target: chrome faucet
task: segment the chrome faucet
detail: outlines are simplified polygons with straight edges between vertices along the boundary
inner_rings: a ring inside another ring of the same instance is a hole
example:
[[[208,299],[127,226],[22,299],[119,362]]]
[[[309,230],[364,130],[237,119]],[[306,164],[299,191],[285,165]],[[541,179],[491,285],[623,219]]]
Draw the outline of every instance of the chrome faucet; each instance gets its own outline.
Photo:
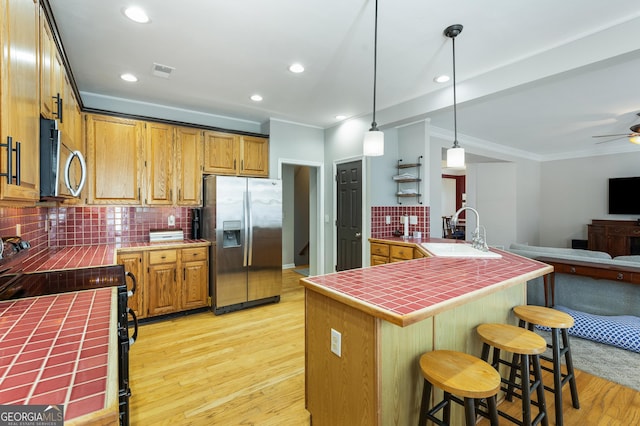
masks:
[[[483,225],[481,228],[480,222],[479,215],[478,211],[471,207],[462,207],[454,214],[450,221],[450,226],[452,230],[456,229],[457,224],[460,213],[465,210],[469,210],[475,213],[476,217],[476,228],[472,235],[472,247],[484,251],[488,251],[488,246],[486,242],[486,229]]]

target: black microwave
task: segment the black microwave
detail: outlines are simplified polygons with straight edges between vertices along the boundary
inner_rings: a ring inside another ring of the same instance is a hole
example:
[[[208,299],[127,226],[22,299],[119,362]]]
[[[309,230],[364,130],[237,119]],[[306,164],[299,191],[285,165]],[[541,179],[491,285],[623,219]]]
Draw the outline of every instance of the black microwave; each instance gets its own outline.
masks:
[[[86,180],[86,163],[81,152],[67,147],[62,140],[62,135],[59,129],[57,120],[40,118],[40,200],[48,200],[61,201],[65,199],[79,197]],[[74,161],[79,163],[79,168],[73,165]],[[79,171],[79,175],[72,176],[75,171]]]

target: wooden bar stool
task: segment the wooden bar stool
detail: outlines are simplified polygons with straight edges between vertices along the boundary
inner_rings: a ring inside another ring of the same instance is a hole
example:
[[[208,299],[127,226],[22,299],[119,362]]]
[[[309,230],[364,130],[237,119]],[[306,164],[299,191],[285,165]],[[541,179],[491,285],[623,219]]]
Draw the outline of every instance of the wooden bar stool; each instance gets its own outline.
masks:
[[[552,350],[552,357],[541,356],[541,358],[552,363],[552,369],[542,365],[542,369],[553,372],[554,384],[553,388],[545,386],[547,390],[554,393],[556,425],[563,426],[562,393],[562,387],[569,382],[573,407],[579,409],[580,407],[567,329],[574,325],[574,320],[569,314],[554,309],[538,306],[522,305],[514,307],[513,311],[520,321],[520,326],[533,330],[534,324],[551,328],[552,343],[546,346]],[[565,356],[566,373],[562,373],[561,364],[562,356]],[[560,333],[562,337],[562,346],[560,346]]]
[[[472,426],[476,424],[476,414],[489,418],[492,426],[498,425],[498,416],[496,404],[496,396],[500,388],[500,375],[487,363],[476,357],[464,353],[446,350],[436,350],[422,355],[420,359],[420,366],[424,379],[423,391],[419,422],[420,426],[425,425],[428,419],[439,425],[448,425],[450,421],[450,414],[451,400],[465,407],[466,426]],[[429,405],[432,386],[436,386],[444,391],[444,399],[429,411]],[[487,412],[479,410],[475,403],[475,399],[487,399]],[[434,416],[443,408],[443,421]],[[465,399],[461,401],[458,396]]]
[[[500,364],[509,366],[512,372],[519,370],[520,383],[515,381],[516,376],[510,375],[509,379],[501,378],[502,390],[507,391],[507,397],[516,396],[522,400],[522,421],[498,409],[498,414],[514,423],[523,426],[537,425],[540,421],[543,426],[548,426],[548,419],[541,373],[540,356],[546,349],[546,343],[544,339],[531,331],[511,325],[503,324],[480,324],[476,330],[483,343],[481,359],[488,361],[490,349],[493,346],[493,356],[491,364],[498,371]],[[520,356],[517,363],[505,361],[500,358],[500,350],[504,350]],[[531,405],[538,407],[538,413],[532,420]],[[537,401],[532,401],[531,396],[535,390],[537,395]],[[533,381],[530,380],[533,373]]]

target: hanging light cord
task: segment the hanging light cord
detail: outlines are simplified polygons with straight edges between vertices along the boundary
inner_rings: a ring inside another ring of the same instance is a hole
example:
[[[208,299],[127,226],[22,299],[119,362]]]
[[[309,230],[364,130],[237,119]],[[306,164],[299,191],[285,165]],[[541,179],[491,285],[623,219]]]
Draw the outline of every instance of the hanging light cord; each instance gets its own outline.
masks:
[[[454,148],[458,148],[459,146],[457,138],[457,113],[456,82],[456,72],[455,49],[455,37],[456,36],[452,37],[453,55],[453,80],[454,114]]]
[[[376,109],[376,85],[377,63],[377,34],[378,12],[378,1],[376,0],[375,3],[375,14],[374,37],[374,72],[373,77],[374,75],[373,94],[373,117],[372,126],[370,131],[378,131],[377,124],[375,119]]]

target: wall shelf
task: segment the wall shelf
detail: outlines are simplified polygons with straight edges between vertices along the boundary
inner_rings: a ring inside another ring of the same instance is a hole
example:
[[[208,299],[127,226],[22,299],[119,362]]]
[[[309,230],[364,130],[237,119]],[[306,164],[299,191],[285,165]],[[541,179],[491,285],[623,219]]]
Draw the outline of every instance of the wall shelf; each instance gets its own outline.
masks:
[[[405,198],[415,198],[418,203],[422,205],[421,196],[421,169],[423,156],[419,156],[417,162],[413,163],[404,163],[402,159],[399,159],[397,163],[398,174],[392,178],[397,185],[396,193],[397,203],[402,204],[401,200]]]

